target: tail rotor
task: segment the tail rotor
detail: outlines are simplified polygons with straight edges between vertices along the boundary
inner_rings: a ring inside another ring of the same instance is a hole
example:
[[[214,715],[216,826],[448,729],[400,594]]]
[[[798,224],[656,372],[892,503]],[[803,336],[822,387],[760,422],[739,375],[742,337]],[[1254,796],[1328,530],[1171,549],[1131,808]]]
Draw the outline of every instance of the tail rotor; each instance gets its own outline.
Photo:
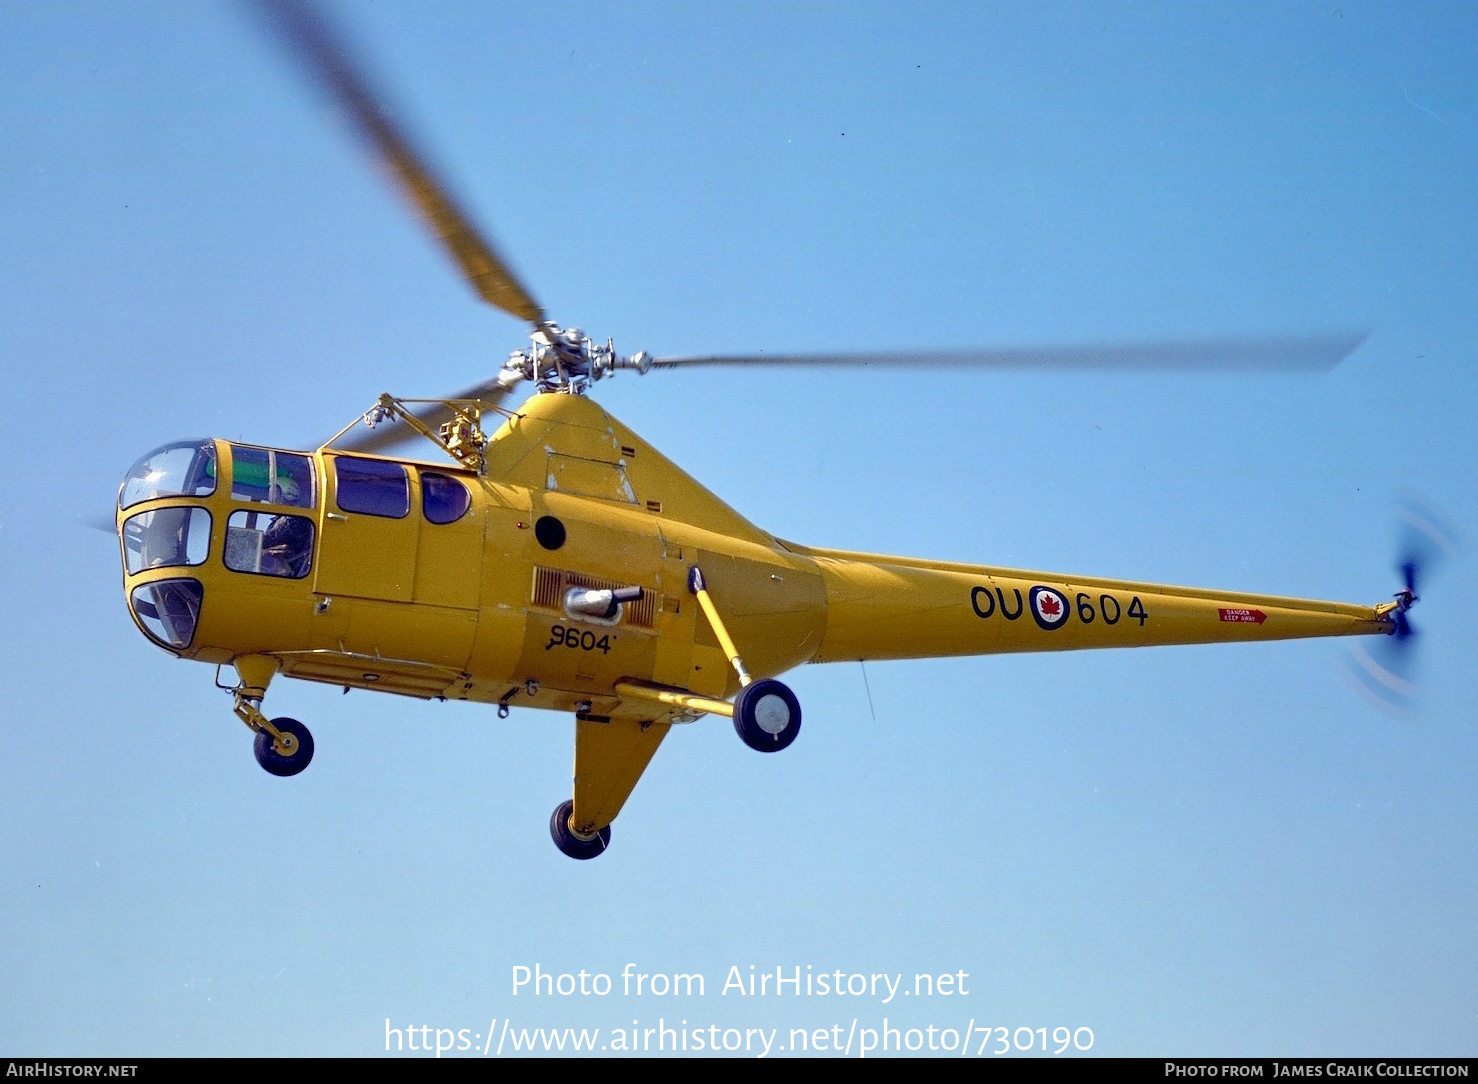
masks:
[[[1412,496],[1403,501],[1397,571],[1403,588],[1394,594],[1395,605],[1388,615],[1393,625],[1389,636],[1367,647],[1362,644],[1351,648],[1350,667],[1358,686],[1381,707],[1398,712],[1412,709],[1418,688],[1415,680],[1418,631],[1408,613],[1420,598],[1419,587],[1424,584],[1434,568],[1457,552],[1460,536],[1449,518],[1427,500]]]

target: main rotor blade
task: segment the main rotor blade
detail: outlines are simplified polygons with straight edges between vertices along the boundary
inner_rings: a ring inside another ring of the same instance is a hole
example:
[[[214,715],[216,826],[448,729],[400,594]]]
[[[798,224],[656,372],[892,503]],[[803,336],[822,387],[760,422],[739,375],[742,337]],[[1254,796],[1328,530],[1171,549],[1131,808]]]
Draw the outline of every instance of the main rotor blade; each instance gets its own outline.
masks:
[[[397,180],[399,186],[458,265],[477,293],[487,302],[540,328],[546,322],[543,311],[488,241],[482,237],[393,122],[321,12],[303,0],[253,0],[278,34],[318,80],[322,80]]]
[[[651,360],[650,368],[713,365],[910,368],[1066,369],[1140,371],[1178,370],[1227,371],[1329,371],[1365,342],[1365,333],[1276,338],[1258,338],[1008,349],[934,350],[847,354],[771,354],[658,358]]]
[[[342,450],[374,453],[405,442],[420,436],[411,426],[399,419],[390,419],[371,429],[356,426],[337,440],[334,445]],[[478,400],[485,409],[494,407],[510,394],[512,388],[495,378],[445,398],[449,400]],[[453,412],[441,403],[418,404],[408,412],[434,431],[453,418]],[[490,436],[492,430],[485,424],[483,428]]]

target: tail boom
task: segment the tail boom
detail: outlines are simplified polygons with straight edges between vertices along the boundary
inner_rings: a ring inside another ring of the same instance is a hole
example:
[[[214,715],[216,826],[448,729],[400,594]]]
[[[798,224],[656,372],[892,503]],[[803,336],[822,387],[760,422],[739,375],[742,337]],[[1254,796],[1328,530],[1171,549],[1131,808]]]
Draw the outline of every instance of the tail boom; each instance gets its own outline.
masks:
[[[816,563],[826,591],[826,629],[814,661],[880,660],[1035,651],[1255,641],[1349,635],[1389,634],[1395,630],[1394,603],[1370,606],[1299,599],[793,547]]]

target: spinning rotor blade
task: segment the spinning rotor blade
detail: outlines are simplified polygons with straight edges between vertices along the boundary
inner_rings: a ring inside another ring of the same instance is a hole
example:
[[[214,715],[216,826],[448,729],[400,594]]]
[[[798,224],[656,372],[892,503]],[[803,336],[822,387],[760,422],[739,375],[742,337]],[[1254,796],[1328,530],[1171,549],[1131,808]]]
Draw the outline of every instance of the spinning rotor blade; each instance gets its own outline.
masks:
[[[1407,589],[1415,592],[1424,571],[1455,555],[1462,545],[1460,533],[1449,517],[1430,501],[1415,495],[1408,495],[1403,499],[1401,530],[1398,568],[1401,572]]]
[[[1400,576],[1403,590],[1396,595],[1398,606],[1393,615],[1394,631],[1390,636],[1376,641],[1368,648],[1357,644],[1350,651],[1351,670],[1360,688],[1382,707],[1403,712],[1414,704],[1417,694],[1415,656],[1420,634],[1410,619],[1408,611],[1419,599],[1418,589],[1433,569],[1460,549],[1461,538],[1457,528],[1436,506],[1422,498],[1410,494],[1403,502],[1402,526],[1396,570]]]
[[[710,365],[919,368],[1062,369],[1145,371],[1177,369],[1216,371],[1328,371],[1348,356],[1367,338],[1364,334],[1335,334],[1305,337],[1261,338],[1011,349],[946,350],[851,354],[700,356],[651,359],[650,368]]]
[[[321,13],[302,0],[254,0],[274,29],[316,78],[324,82],[381,159],[480,296],[489,303],[540,328],[545,322],[543,310],[517,279],[510,267],[472,224],[393,123]]]

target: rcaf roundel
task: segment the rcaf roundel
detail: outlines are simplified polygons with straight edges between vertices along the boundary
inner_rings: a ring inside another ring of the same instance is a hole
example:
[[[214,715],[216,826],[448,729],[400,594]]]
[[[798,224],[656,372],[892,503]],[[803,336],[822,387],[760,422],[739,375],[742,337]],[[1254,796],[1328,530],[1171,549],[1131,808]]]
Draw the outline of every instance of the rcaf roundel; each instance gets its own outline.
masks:
[[[1035,586],[1030,589],[1029,604],[1032,615],[1039,626],[1045,630],[1054,630],[1060,628],[1068,618],[1070,610],[1067,598],[1060,592],[1052,588],[1043,586]]]

